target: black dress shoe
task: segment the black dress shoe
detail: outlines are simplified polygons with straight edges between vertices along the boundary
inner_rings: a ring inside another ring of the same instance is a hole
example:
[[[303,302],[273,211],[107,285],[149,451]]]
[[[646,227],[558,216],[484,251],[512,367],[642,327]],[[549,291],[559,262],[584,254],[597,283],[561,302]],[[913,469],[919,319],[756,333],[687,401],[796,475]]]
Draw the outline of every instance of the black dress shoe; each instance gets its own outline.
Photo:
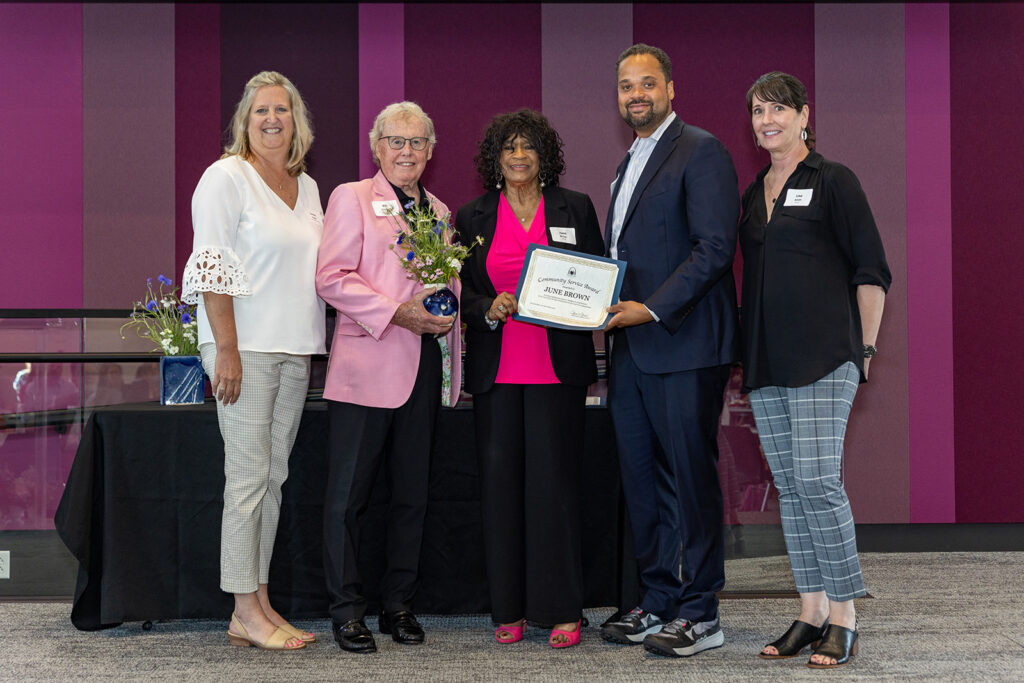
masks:
[[[357,653],[371,653],[377,650],[374,638],[362,619],[352,619],[343,624],[333,623],[333,629],[334,637],[339,646],[345,651]]]
[[[403,644],[419,644],[423,642],[425,635],[423,629],[412,612],[406,610],[402,610],[388,613],[382,610],[379,619],[379,629],[382,634],[390,634],[395,642]]]

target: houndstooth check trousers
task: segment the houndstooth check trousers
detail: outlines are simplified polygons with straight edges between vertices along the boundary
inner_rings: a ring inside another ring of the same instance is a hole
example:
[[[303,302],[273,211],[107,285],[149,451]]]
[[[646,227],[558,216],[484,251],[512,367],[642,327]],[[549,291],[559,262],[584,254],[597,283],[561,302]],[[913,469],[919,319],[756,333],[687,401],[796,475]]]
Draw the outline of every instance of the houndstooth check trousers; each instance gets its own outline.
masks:
[[[222,521],[220,587],[225,593],[254,593],[260,584],[268,583],[269,569],[280,513],[281,487],[288,474],[288,460],[298,429],[308,388],[310,357],[290,354],[240,351],[242,370],[241,394],[235,404],[227,406],[217,402],[218,421],[225,448],[225,485]],[[202,344],[200,351],[206,373],[213,378],[216,358],[215,344]]]

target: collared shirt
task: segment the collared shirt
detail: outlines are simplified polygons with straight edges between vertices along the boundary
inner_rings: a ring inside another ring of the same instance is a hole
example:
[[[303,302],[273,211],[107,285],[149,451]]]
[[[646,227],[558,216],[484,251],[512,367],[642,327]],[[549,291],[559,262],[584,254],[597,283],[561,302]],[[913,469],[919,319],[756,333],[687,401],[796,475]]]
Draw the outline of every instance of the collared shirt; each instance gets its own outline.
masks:
[[[619,188],[612,217],[611,236],[609,251],[611,258],[617,258],[617,244],[623,225],[625,215],[636,186],[653,151],[666,129],[677,116],[672,110],[667,117],[649,137],[637,137],[629,150],[630,159],[619,181]]]
[[[764,177],[770,167],[763,169],[743,194],[739,236],[744,261],[741,312],[744,346],[744,390],[767,386],[798,387],[813,383],[850,360],[863,372],[862,330],[856,291],[860,284],[878,285],[887,291],[892,280],[880,236],[860,183],[851,170],[812,151],[795,169],[782,188],[769,219],[764,201]]]
[[[400,188],[389,181],[389,183],[395,192],[398,201],[403,210],[404,211],[407,204],[414,200],[400,189]],[[424,209],[429,208],[430,206],[430,201],[421,183],[417,181],[420,197],[419,206]]]

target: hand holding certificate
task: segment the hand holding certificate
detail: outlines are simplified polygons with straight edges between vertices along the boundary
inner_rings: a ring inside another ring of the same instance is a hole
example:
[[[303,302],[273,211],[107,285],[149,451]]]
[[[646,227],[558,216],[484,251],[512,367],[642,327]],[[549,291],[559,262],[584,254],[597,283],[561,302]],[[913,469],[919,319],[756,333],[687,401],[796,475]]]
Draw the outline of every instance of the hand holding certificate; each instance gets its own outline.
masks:
[[[527,251],[516,292],[518,310],[512,319],[546,326],[572,330],[599,330],[604,328],[611,316],[606,308],[617,302],[626,266],[626,262],[557,248],[531,244]]]

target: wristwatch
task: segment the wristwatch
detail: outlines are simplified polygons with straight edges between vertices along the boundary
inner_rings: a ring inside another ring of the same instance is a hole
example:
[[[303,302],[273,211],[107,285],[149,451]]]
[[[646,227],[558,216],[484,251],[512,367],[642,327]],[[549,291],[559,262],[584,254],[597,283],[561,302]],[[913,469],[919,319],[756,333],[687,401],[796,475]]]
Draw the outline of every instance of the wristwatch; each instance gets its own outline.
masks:
[[[875,346],[868,344],[864,344],[863,349],[864,357],[869,359],[874,357],[877,353],[877,349]]]

